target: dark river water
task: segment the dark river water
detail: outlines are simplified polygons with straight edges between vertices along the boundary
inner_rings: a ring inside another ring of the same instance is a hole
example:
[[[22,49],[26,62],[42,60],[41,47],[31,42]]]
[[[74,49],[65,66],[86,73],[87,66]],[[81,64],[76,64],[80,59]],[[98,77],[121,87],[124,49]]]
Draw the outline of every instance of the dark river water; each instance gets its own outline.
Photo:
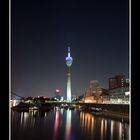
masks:
[[[127,123],[114,120],[96,115],[86,112],[75,110],[69,110],[57,108],[48,112],[31,111],[27,112],[20,112],[12,111],[11,114],[11,140],[129,140],[129,124]]]

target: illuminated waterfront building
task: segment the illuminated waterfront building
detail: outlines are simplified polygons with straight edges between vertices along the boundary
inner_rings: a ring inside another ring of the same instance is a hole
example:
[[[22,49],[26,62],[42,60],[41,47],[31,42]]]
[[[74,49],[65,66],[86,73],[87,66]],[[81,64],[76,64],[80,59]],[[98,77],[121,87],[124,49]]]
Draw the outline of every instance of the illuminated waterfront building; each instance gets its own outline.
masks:
[[[129,93],[127,96],[127,94],[129,91],[129,80],[125,78],[125,75],[116,75],[115,77],[111,78],[109,78],[109,91],[110,101],[113,103],[129,103]]]
[[[95,96],[96,98],[96,91],[99,86],[99,82],[96,80],[91,80],[89,84],[89,86],[86,91],[85,94],[85,95],[84,99],[86,103],[95,103],[96,101]]]
[[[68,72],[67,77],[68,75],[67,80],[67,101],[71,102],[71,73],[70,68],[72,64],[73,60],[73,59],[70,55],[70,47],[68,47],[68,56],[66,58],[66,64],[68,68]]]
[[[85,103],[98,103],[109,102],[109,98],[108,89],[103,89],[105,88],[100,87],[99,82],[96,80],[91,80],[87,89],[85,93],[84,99]]]

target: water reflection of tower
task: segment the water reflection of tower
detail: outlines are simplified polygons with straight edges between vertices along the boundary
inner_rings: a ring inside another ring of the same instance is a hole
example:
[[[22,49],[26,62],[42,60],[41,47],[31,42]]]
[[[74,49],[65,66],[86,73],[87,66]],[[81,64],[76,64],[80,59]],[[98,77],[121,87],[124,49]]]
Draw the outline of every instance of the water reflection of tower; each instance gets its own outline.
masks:
[[[66,122],[65,133],[65,140],[70,140],[71,138],[71,110],[67,110],[66,118]]]
[[[68,67],[68,73],[67,86],[67,101],[71,101],[71,75],[70,68],[72,64],[73,60],[73,59],[70,55],[70,47],[68,47],[68,56],[66,58],[66,64]]]

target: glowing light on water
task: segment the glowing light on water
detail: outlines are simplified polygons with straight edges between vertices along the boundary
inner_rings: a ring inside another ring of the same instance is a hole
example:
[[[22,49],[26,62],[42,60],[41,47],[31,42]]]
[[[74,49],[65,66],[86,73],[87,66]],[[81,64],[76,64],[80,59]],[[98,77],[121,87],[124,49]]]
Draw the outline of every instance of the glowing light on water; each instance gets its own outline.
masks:
[[[101,140],[103,140],[103,136],[104,124],[104,120],[102,118],[101,123]]]
[[[113,132],[114,122],[115,121],[111,120],[111,133],[110,137],[111,135],[111,140],[113,140]]]
[[[58,130],[60,118],[60,112],[58,111],[56,111],[55,119],[54,130],[54,140],[57,140],[58,138]]]

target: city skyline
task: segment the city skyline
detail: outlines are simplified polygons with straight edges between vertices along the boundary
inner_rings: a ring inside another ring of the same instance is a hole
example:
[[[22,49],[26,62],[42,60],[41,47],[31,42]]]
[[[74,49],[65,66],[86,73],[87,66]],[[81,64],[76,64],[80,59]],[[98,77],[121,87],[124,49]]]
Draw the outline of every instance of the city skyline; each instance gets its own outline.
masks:
[[[12,83],[12,89],[22,96],[33,96],[42,95],[50,97],[54,96],[55,90],[60,88],[60,95],[66,95],[67,89],[66,90],[67,70],[64,59],[67,54],[67,47],[70,46],[72,50],[71,55],[73,56],[74,60],[72,68],[72,95],[78,95],[84,94],[88,85],[90,80],[98,80],[101,86],[108,89],[108,78],[113,77],[116,75],[123,74],[128,78],[129,70],[129,43],[128,32],[129,34],[128,19],[129,15],[128,10],[128,0],[109,1],[96,2],[98,1],[89,1],[87,2],[81,1],[53,2],[40,1],[39,3],[36,1],[16,1],[11,1],[12,13],[12,39],[11,50],[12,66],[11,70],[12,78],[11,85]]]

